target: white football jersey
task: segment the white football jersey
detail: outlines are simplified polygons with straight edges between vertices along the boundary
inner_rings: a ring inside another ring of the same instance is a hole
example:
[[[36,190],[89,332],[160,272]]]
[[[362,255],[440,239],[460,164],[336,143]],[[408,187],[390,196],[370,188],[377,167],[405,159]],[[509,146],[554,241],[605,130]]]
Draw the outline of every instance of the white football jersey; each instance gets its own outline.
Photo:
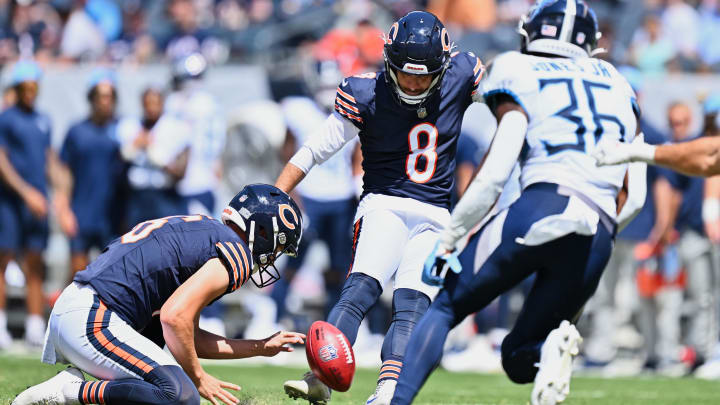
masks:
[[[636,96],[625,78],[609,63],[595,58],[549,58],[522,54],[518,52],[507,52],[498,56],[492,63],[488,74],[481,85],[485,100],[493,101],[489,96],[500,93],[507,94],[523,107],[529,117],[526,143],[520,156],[521,170],[521,184],[523,189],[534,183],[545,182],[566,186],[587,196],[612,218],[616,218],[616,197],[623,183],[627,165],[598,167],[592,154],[600,138],[630,142],[635,137],[637,122],[636,116],[637,110]]]

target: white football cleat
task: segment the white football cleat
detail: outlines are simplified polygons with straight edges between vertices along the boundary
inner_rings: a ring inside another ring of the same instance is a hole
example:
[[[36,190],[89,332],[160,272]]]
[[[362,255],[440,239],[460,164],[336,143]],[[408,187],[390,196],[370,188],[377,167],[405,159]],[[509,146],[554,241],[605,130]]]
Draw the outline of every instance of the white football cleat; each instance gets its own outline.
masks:
[[[0,328],[0,350],[4,350],[9,348],[12,345],[13,341],[11,336],[9,332],[6,328]]]
[[[370,396],[366,402],[366,405],[390,405],[392,400],[397,383],[397,380],[387,379],[379,382],[374,393]]]
[[[312,371],[310,371],[305,373],[302,380],[290,380],[285,382],[283,386],[286,394],[293,399],[301,398],[308,401],[314,405],[325,405],[330,401],[331,389],[317,378]]]
[[[569,393],[573,357],[579,353],[579,348],[582,338],[574,325],[564,319],[557,329],[550,332],[541,349],[541,359],[539,365],[539,370],[535,378],[531,398],[532,405],[555,405],[565,400]]]
[[[55,376],[44,382],[34,386],[30,387],[18,395],[10,405],[67,405],[79,403],[77,398],[71,399],[67,399],[63,393],[63,387],[68,384],[78,384],[78,390],[80,384],[85,380],[81,371],[74,367],[70,367],[60,372]]]

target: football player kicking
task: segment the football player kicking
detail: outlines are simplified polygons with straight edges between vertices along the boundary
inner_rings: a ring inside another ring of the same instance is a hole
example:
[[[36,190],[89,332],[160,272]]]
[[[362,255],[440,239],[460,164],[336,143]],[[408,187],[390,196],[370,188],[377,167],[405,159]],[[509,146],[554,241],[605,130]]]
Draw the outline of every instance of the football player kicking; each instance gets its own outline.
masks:
[[[360,324],[369,309],[375,304],[389,280],[394,279],[392,322],[381,350],[382,365],[376,391],[367,402],[376,405],[389,403],[400,371],[403,367],[403,356],[411,331],[437,292],[437,288],[423,284],[421,280],[423,257],[417,253],[431,250],[437,240],[439,231],[449,220],[448,206],[453,185],[454,159],[463,113],[478,95],[476,90],[484,69],[480,59],[469,53],[451,53],[452,46],[447,31],[437,17],[427,12],[416,11],[405,15],[390,27],[384,46],[385,70],[347,78],[338,87],[333,112],[292,158],[276,181],[276,186],[287,192],[293,189],[316,164],[322,163],[357,136],[360,140],[363,157],[364,191],[356,214],[350,268],[339,301],[330,312],[327,321],[340,329],[353,344]],[[310,372],[301,380],[285,382],[284,389],[292,397],[300,397],[315,403],[324,403],[330,400],[330,390]]]
[[[168,217],[143,222],[105,248],[102,254],[83,271],[77,273],[72,284],[63,291],[51,312],[42,361],[48,363],[70,363],[74,365],[49,380],[24,391],[13,401],[13,405],[44,404],[200,404],[200,395],[217,405],[220,401],[230,405],[240,402],[227,389],[239,390],[235,384],[218,380],[204,371],[197,358],[225,359],[275,355],[282,351],[292,351],[286,344],[303,343],[304,334],[279,332],[263,340],[243,340],[229,339],[198,329],[198,317],[203,307],[238,288],[250,278],[260,287],[269,285],[279,277],[273,263],[282,254],[295,255],[302,231],[302,222],[298,207],[288,195],[271,185],[248,185],[233,198],[222,214],[222,222],[200,215]],[[96,377],[98,381],[85,381],[80,370]],[[165,342],[173,356],[161,349]]]
[[[597,150],[593,155],[601,166],[621,164],[629,162],[645,162],[650,164],[663,166],[693,176],[704,176],[708,177],[720,174],[720,137],[702,137],[692,141],[680,143],[659,145],[652,145],[644,143],[642,139],[638,139],[631,143],[625,143],[613,141],[601,142]]]
[[[538,1],[521,23],[520,32],[524,38],[522,52],[509,52],[499,55],[490,66],[488,75],[480,85],[486,102],[500,123],[483,166],[454,210],[449,227],[442,231],[439,245],[427,259],[423,275],[428,282],[443,285],[434,302],[415,328],[407,348],[408,354],[391,404],[409,404],[440,360],[448,332],[468,315],[482,309],[497,297],[534,273],[537,277],[515,325],[501,345],[502,364],[509,378],[516,383],[535,383],[531,398],[532,404],[557,404],[568,396],[573,356],[577,354],[581,337],[573,325],[588,298],[593,294],[610,255],[617,222],[625,220],[644,203],[644,165],[631,169],[629,184],[640,187],[621,194],[629,165],[598,168],[590,155],[599,139],[630,140],[635,137],[638,113],[634,94],[628,83],[609,63],[591,57],[596,53],[597,21],[593,12],[583,0]],[[455,244],[489,212],[518,159],[521,164],[522,194],[515,203],[492,218],[473,234],[459,257]]]

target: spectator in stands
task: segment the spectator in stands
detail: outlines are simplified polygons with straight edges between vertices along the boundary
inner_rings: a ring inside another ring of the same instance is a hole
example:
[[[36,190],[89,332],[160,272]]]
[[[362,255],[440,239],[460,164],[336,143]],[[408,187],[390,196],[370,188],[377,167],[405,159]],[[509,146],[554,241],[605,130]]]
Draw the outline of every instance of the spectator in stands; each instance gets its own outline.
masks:
[[[672,42],[665,37],[661,29],[660,17],[655,13],[650,13],[645,18],[644,23],[642,28],[635,32],[630,49],[630,60],[635,65],[644,73],[662,73],[666,71],[668,63],[676,56],[676,50]]]
[[[122,167],[117,136],[117,121],[115,117],[115,108],[117,100],[116,81],[114,72],[100,68],[91,74],[88,86],[87,98],[90,105],[90,115],[70,128],[66,136],[59,156],[71,173],[71,190],[65,190],[56,196],[56,211],[61,229],[70,238],[71,258],[70,266],[71,270],[69,281],[75,273],[85,268],[89,262],[88,253],[94,247],[102,250],[113,236],[112,219],[116,200],[115,196]]]
[[[0,62],[5,63],[20,57],[30,58],[34,57],[41,60],[49,59],[53,56],[59,42],[62,25],[60,17],[54,8],[48,2],[11,0],[7,6],[8,18],[3,27],[0,27],[0,34],[3,44],[0,48]]]
[[[65,59],[72,61],[87,60],[96,60],[103,56],[107,45],[107,40],[103,31],[97,23],[90,15],[85,7],[85,2],[81,0],[75,0],[73,8],[63,30],[62,37],[60,44],[60,56]]]
[[[168,6],[167,10],[171,20],[173,30],[170,36],[163,42],[163,46],[166,56],[169,60],[175,60],[191,53],[198,52],[202,54],[206,59],[212,63],[216,63],[223,62],[227,57],[227,45],[213,34],[211,30],[199,26],[198,20],[200,12],[192,0],[170,0]]]
[[[51,124],[49,118],[35,109],[35,104],[41,72],[39,66],[31,61],[20,61],[12,69],[10,84],[16,88],[17,103],[0,114],[0,347],[6,347],[9,343],[4,309],[6,305],[4,272],[8,262],[16,256],[21,259],[26,281],[26,300],[28,316],[25,321],[25,340],[31,346],[43,345],[45,330],[43,291],[42,287],[44,267],[42,253],[47,244],[48,224],[47,175],[55,189],[67,189],[67,174],[58,161],[57,155],[50,147]]]
[[[720,72],[720,47],[718,47],[716,41],[720,36],[720,2],[717,0],[703,0],[700,7],[700,27],[699,56],[705,66],[705,70]]]
[[[698,67],[698,51],[700,35],[700,19],[697,10],[689,4],[687,0],[667,0],[667,4],[665,9],[661,16],[662,32],[665,38],[672,42],[673,46],[677,51],[677,57],[676,62],[678,70],[689,71],[695,71]]]
[[[190,128],[186,123],[171,115],[163,113],[164,95],[160,90],[150,87],[141,94],[143,110],[143,119],[125,118],[118,123],[118,135],[121,146],[121,155],[130,166],[127,172],[130,193],[127,210],[127,222],[130,227],[147,220],[166,216],[187,214],[187,205],[177,190],[177,183],[184,177],[191,145]]]

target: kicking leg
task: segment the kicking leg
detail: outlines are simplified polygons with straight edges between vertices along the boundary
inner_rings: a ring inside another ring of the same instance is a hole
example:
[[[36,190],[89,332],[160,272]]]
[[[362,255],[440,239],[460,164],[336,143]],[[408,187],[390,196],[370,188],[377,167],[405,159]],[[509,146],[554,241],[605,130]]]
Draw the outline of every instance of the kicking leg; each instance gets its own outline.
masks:
[[[352,257],[349,273],[342,290],[340,299],[330,312],[327,321],[337,327],[347,338],[351,344],[355,343],[359,326],[366,313],[376,302],[382,292],[382,288],[392,277],[399,265],[407,242],[408,232],[404,219],[390,210],[374,210],[359,219],[354,225]],[[326,403],[330,398],[330,390],[311,373],[306,373],[302,380],[292,380],[284,382],[284,389],[289,396],[302,398],[314,403]]]

